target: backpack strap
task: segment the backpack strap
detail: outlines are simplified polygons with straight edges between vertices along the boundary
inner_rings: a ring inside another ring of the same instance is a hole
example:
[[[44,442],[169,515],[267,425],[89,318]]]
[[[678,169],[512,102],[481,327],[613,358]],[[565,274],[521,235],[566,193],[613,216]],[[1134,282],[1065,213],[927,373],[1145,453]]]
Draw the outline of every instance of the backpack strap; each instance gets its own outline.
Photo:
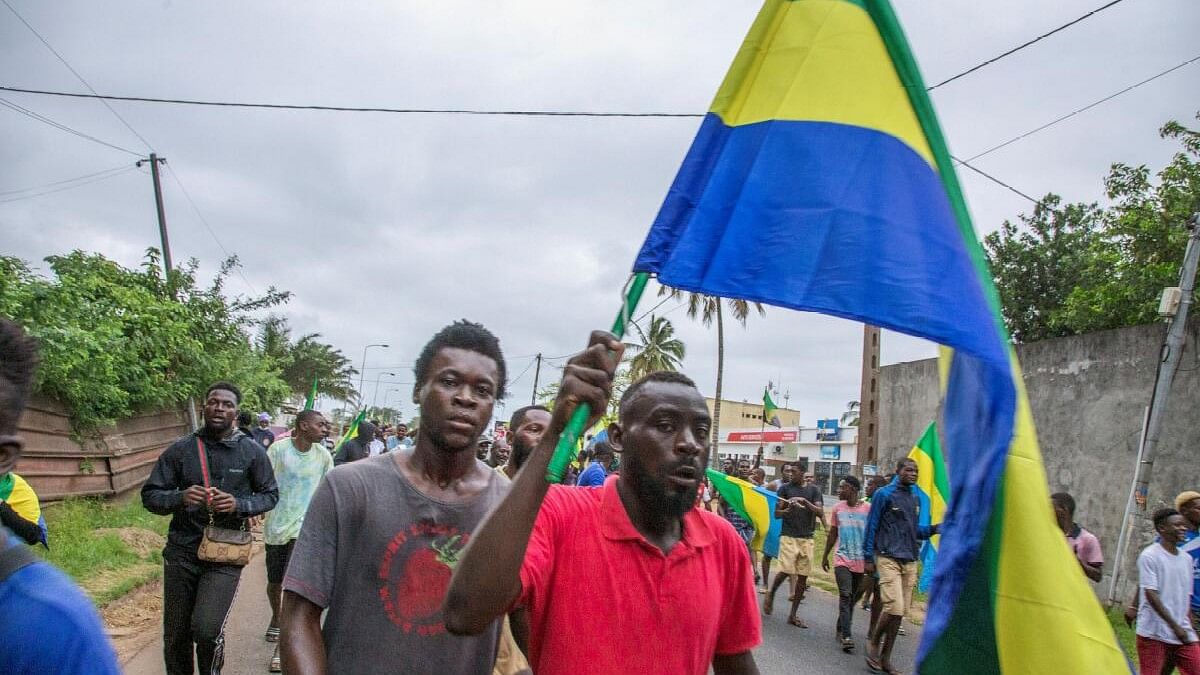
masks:
[[[28,548],[22,545],[18,545],[6,549],[0,552],[0,583],[16,572],[25,567],[40,560]]]

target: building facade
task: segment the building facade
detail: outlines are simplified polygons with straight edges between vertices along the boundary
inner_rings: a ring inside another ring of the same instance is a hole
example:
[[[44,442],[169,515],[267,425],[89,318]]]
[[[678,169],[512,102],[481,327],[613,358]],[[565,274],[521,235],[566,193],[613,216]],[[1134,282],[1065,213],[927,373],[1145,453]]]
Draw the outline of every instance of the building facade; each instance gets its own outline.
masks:
[[[836,418],[818,420],[816,426],[768,427],[721,427],[717,453],[721,459],[730,458],[736,461],[743,459],[754,460],[760,445],[763,449],[763,465],[769,481],[780,478],[783,464],[797,461],[805,471],[813,473],[816,484],[827,494],[834,494],[842,476],[857,472],[858,458],[858,426],[840,427]]]

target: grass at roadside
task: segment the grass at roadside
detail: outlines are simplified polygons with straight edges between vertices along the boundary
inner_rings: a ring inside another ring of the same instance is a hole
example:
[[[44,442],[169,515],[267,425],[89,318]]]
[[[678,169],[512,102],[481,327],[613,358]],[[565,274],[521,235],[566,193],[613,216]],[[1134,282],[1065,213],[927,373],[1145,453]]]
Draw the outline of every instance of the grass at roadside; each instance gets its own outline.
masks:
[[[1138,662],[1136,648],[1136,635],[1134,629],[1126,625],[1123,616],[1123,608],[1118,604],[1108,609],[1107,614],[1109,621],[1115,632],[1119,643],[1129,658],[1136,666]]]
[[[120,502],[106,502],[94,499],[73,499],[47,506],[44,512],[49,532],[50,550],[38,549],[46,558],[78,582],[97,604],[102,605],[145,583],[161,577],[161,537],[165,536],[168,519],[151,514],[144,509],[138,499],[134,498]]]

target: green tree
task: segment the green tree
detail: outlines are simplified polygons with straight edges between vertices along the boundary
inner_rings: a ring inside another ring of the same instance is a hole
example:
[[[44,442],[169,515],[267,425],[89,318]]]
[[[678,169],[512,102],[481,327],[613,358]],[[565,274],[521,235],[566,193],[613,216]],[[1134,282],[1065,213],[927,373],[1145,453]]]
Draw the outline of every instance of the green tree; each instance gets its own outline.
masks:
[[[984,245],[1004,309],[1003,315],[1012,338],[1018,342],[1027,342],[1070,334],[1074,331],[1066,322],[1062,311],[1066,301],[1090,266],[1099,234],[1101,210],[1094,204],[1071,204],[1060,208],[1061,198],[1051,193],[1036,205],[1032,215],[1019,215],[1020,225],[1005,221],[999,230],[985,236]]]
[[[685,344],[674,336],[674,326],[664,317],[657,317],[650,315],[649,331],[644,331],[637,322],[631,322],[641,339],[640,343],[626,343],[627,352],[634,352],[633,356],[628,360],[630,377],[636,380],[652,372],[661,371],[678,371],[686,352]]]
[[[284,381],[290,388],[294,396],[307,396],[311,389],[313,377],[318,379],[318,392],[340,400],[348,399],[354,392],[353,378],[358,372],[340,350],[320,341],[320,333],[307,334],[293,341],[291,337],[291,330],[286,318],[273,315],[264,320],[259,328],[256,344],[259,353],[277,366]]]
[[[1060,198],[1050,194],[1028,217],[1022,215],[1023,229],[1006,222],[1000,231],[985,238],[985,248],[1001,298],[1003,315],[1015,341],[1022,342],[1156,321],[1158,300],[1163,287],[1176,285],[1188,235],[1184,224],[1200,206],[1200,134],[1172,121],[1160,128],[1161,136],[1178,140],[1183,148],[1153,178],[1148,167],[1114,163],[1104,183],[1110,206],[1070,204],[1060,208]]]
[[[717,373],[713,411],[712,446],[710,462],[714,467],[718,464],[719,425],[723,379],[724,353],[724,322],[721,298],[698,293],[686,292],[688,305],[687,315],[694,320],[699,318],[705,327],[711,326],[716,321],[718,342]],[[744,327],[752,306],[761,316],[765,316],[765,311],[761,304],[740,299],[727,299],[727,304],[734,319]],[[683,297],[684,291],[663,286],[660,290],[660,295],[668,294],[673,298]]]
[[[288,396],[288,388],[268,361],[257,357],[249,336],[254,314],[288,300],[289,294],[272,288],[259,297],[226,298],[222,285],[237,264],[236,257],[224,261],[209,287],[198,286],[195,275],[198,264],[194,259],[172,271],[173,300],[161,273],[157,251],[150,249],[140,269],[127,269],[99,255],[78,251],[45,259],[53,276],[44,277],[33,272],[27,264],[15,258],[0,258],[0,313],[15,320],[40,342],[42,360],[36,384],[38,392],[67,406],[76,435],[86,435],[101,426],[146,409],[177,405],[191,396],[199,396],[210,382],[229,379],[243,390],[243,407],[269,410]]]

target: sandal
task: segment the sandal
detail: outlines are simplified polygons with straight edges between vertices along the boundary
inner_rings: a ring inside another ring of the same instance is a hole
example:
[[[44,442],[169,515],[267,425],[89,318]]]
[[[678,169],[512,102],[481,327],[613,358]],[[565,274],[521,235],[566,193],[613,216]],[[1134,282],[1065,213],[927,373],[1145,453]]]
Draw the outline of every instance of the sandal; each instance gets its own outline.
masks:
[[[865,659],[868,669],[875,673],[883,672],[883,668],[878,659],[876,659],[868,655]]]
[[[847,636],[841,638],[841,646],[842,650],[846,653],[850,653],[854,649],[855,645],[853,639]]]
[[[790,617],[788,620],[788,624],[801,628],[806,629],[810,627],[800,619],[796,617]]]
[[[278,646],[276,648],[269,664],[269,672],[274,673],[278,673],[282,672],[281,659]]]
[[[272,643],[276,643],[279,641],[280,629],[277,627],[269,627],[266,631],[264,635],[264,641]]]

